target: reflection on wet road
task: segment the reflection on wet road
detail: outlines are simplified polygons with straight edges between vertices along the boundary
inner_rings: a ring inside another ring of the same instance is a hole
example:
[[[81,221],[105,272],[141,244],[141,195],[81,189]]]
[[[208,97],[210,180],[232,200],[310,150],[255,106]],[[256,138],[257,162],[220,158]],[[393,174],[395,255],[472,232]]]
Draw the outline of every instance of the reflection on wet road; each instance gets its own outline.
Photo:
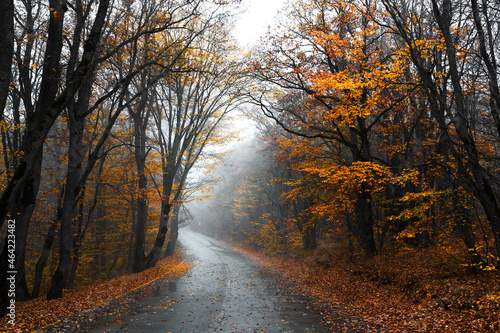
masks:
[[[159,284],[156,289],[145,295],[118,315],[108,317],[106,321],[97,319],[93,325],[81,326],[78,331],[99,332],[172,332],[176,333],[197,332],[329,332],[320,325],[318,319],[310,312],[305,299],[281,289],[274,279],[243,255],[234,251],[230,247],[211,238],[185,229],[180,230],[179,239],[184,248],[184,257],[195,266],[184,276],[175,282]]]

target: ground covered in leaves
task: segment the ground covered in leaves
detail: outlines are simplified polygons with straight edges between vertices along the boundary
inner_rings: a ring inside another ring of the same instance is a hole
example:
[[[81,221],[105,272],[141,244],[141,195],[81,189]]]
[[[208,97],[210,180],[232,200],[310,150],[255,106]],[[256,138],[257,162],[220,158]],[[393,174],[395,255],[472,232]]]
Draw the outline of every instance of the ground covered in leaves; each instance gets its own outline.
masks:
[[[313,298],[325,323],[335,331],[363,332],[500,332],[500,274],[498,270],[476,273],[471,272],[468,268],[457,265],[450,265],[445,261],[439,259],[432,250],[405,251],[397,254],[391,253],[383,254],[371,259],[343,253],[325,256],[317,253],[289,258],[278,256],[269,257],[246,249],[238,248],[254,260],[271,270],[278,273],[284,283]]]
[[[158,262],[156,266],[143,272],[120,277],[101,283],[71,290],[66,292],[64,298],[49,301],[44,296],[27,302],[18,302],[16,305],[16,313],[15,328],[7,323],[8,317],[0,318],[0,332],[6,331],[13,332],[27,332],[45,327],[61,320],[66,317],[82,312],[91,311],[96,308],[104,306],[109,302],[131,292],[144,287],[161,278],[165,278],[173,280],[178,278],[189,270],[189,265],[184,263],[180,254]]]

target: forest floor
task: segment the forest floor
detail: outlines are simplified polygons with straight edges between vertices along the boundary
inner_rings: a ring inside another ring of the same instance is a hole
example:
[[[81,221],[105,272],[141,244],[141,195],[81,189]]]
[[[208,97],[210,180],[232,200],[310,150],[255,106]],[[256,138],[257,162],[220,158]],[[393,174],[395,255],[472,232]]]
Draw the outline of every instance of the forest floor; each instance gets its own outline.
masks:
[[[49,301],[44,296],[33,300],[16,303],[16,315],[14,327],[7,323],[8,317],[0,318],[0,332],[27,332],[39,329],[57,322],[66,317],[80,313],[91,311],[123,296],[148,285],[161,278],[165,278],[168,280],[174,280],[178,278],[189,270],[190,266],[183,262],[181,253],[176,255],[159,261],[157,265],[140,273],[126,275],[112,279],[108,281],[83,287],[68,290],[63,298]]]
[[[284,285],[290,285],[298,291],[313,298],[324,322],[338,332],[500,332],[500,272],[497,270],[474,273],[469,269],[458,264],[450,265],[448,260],[437,259],[435,249],[422,249],[393,253],[382,254],[370,259],[345,253],[329,254],[311,252],[289,258],[278,256],[267,256],[247,249],[237,248],[256,262],[277,273]]]

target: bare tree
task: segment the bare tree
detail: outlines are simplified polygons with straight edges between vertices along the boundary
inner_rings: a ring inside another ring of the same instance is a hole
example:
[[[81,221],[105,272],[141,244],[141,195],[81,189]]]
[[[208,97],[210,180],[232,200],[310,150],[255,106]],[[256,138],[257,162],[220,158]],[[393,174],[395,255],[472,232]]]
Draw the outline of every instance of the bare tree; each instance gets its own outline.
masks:
[[[238,70],[238,64],[231,57],[233,50],[223,41],[228,37],[222,25],[218,23],[205,30],[195,50],[193,50],[187,62],[177,70],[189,69],[189,72],[181,75],[172,75],[157,86],[155,98],[154,113],[157,135],[157,141],[161,155],[162,173],[161,214],[158,233],[153,248],[146,258],[146,267],[154,266],[160,255],[168,229],[167,225],[172,207],[180,204],[188,175],[192,168],[202,155],[205,148],[221,139],[218,133],[219,125],[226,115],[237,107],[242,98],[239,94],[244,77]],[[171,250],[175,248],[177,232],[177,219],[172,219],[171,238],[168,245]]]

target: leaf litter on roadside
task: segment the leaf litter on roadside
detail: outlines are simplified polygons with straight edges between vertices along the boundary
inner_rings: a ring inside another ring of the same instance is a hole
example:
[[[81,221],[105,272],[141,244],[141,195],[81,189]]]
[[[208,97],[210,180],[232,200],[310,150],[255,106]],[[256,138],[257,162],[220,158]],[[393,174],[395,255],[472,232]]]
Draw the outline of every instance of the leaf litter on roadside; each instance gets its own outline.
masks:
[[[65,317],[71,316],[70,320],[73,327],[78,327],[77,321],[83,317],[90,321],[95,320],[97,315],[91,311],[98,309],[99,315],[116,316],[124,308],[119,304],[132,301],[130,293],[135,290],[145,287],[157,280],[164,277],[170,281],[178,278],[189,270],[190,266],[183,261],[181,255],[176,255],[158,262],[156,266],[140,273],[125,275],[100,283],[83,287],[68,291],[64,298],[49,301],[44,297],[24,302],[17,302],[16,307],[16,319],[15,326],[11,327],[7,322],[7,317],[0,318],[0,331],[19,332],[26,332],[34,330],[41,333],[44,327],[57,323],[61,326],[57,330],[65,331],[63,322]],[[112,308],[107,307],[109,302],[116,300]]]
[[[428,264],[430,256],[417,258],[403,254],[386,256],[382,255],[369,259],[341,254],[331,257],[328,265],[321,265],[309,258],[285,258],[281,256],[269,256],[236,246],[235,248],[266,268],[274,272],[277,279],[282,282],[284,288],[290,287],[314,300],[315,306],[326,325],[330,326],[334,331],[365,332],[500,332],[500,272],[493,271],[474,274],[464,268],[445,269]]]

